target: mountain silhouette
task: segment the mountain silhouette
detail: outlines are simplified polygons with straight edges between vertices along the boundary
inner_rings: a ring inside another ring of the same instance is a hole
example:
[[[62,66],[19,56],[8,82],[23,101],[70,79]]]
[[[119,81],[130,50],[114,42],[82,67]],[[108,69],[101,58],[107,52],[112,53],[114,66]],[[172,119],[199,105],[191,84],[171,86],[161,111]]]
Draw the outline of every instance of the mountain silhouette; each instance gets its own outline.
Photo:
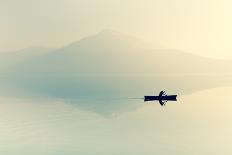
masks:
[[[232,61],[224,60],[217,60],[188,53],[173,49],[146,49],[146,45],[135,38],[116,32],[110,30],[106,30],[94,35],[83,39],[77,42],[75,42],[62,48],[38,55],[35,55],[36,52],[29,52],[27,51],[23,58],[23,62],[17,63],[14,67],[10,68],[16,75],[20,75],[20,74],[29,76],[32,75],[50,74],[59,75],[69,74],[82,75],[110,75],[114,74],[119,75],[125,74],[128,75],[132,74],[133,75],[144,75],[179,74],[227,74],[231,72]]]

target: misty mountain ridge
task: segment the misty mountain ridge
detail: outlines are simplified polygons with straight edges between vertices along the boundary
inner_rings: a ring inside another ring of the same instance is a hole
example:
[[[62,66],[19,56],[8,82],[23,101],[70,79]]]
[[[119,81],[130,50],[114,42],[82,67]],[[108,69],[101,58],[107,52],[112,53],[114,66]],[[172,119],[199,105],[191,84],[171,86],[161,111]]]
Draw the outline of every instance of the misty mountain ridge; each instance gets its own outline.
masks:
[[[32,50],[28,49],[18,53],[13,63],[9,65],[9,71],[15,75],[42,75],[46,74],[61,75],[63,74],[68,75],[123,75],[148,75],[152,74],[156,75],[165,74],[219,74],[227,74],[232,72],[231,65],[232,67],[232,61],[224,60],[217,60],[196,55],[172,49],[147,49],[145,44],[137,39],[111,30],[105,30],[95,35],[87,37],[76,42],[74,42],[62,48],[56,49],[44,49],[44,52],[41,52],[41,48]],[[17,61],[18,58],[24,61]]]
[[[130,48],[147,48],[148,44],[134,37],[115,31],[108,29],[107,29],[98,33],[98,34],[86,37],[78,41],[72,43],[62,48],[61,51],[62,49],[69,50],[75,50],[79,48],[90,48],[111,49],[112,51],[112,47],[118,46],[120,48],[125,48],[123,49]],[[110,50],[107,52],[111,52]]]

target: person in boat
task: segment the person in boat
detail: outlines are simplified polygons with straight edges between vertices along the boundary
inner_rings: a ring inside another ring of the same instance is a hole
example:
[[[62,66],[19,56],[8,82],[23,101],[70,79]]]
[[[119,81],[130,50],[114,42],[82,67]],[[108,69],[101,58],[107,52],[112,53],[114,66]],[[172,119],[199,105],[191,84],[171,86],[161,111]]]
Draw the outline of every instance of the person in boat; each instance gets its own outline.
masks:
[[[161,91],[159,94],[160,98],[162,96],[167,96],[165,91]]]

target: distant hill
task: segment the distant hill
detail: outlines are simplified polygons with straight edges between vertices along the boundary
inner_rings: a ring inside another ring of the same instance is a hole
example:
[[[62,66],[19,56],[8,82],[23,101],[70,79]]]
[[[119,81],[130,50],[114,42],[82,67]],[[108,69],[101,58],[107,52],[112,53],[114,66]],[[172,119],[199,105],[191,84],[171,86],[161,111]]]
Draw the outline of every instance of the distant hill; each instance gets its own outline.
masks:
[[[26,76],[36,75],[64,75],[120,75],[124,74],[129,75],[135,75],[139,74],[143,75],[180,74],[197,74],[201,73],[208,74],[208,73],[215,74],[223,74],[232,73],[232,61],[224,60],[217,60],[203,57],[187,53],[173,49],[147,49],[143,43],[132,37],[121,34],[113,31],[108,30],[100,32],[96,35],[88,37],[59,49],[50,51],[42,54],[35,54],[36,52],[27,50],[27,51],[23,60],[10,69],[17,75],[28,75]]]

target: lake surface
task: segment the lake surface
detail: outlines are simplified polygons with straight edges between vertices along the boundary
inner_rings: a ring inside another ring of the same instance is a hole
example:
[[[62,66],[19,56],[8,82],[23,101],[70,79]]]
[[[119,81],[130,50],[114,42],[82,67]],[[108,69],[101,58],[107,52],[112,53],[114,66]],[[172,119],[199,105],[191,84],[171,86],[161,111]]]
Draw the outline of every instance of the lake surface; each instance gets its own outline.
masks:
[[[95,101],[97,105],[100,104],[100,109],[92,100],[90,105],[84,100],[66,100],[59,98],[22,98],[6,95],[0,96],[0,154],[7,155],[92,155],[139,155],[143,154],[148,155],[152,155],[156,154],[163,155],[216,155],[220,154],[227,155],[232,155],[232,150],[231,146],[232,142],[232,122],[232,98],[230,97],[232,92],[232,87],[217,87],[217,88],[201,90],[190,93],[183,94],[178,96],[178,102],[169,102],[165,107],[161,107],[157,102],[151,103],[144,103],[143,100],[134,100],[126,98],[117,98],[105,100],[99,99]],[[129,96],[132,97],[142,97],[140,96]],[[113,110],[119,107],[120,110]],[[89,106],[82,106],[86,104]]]

